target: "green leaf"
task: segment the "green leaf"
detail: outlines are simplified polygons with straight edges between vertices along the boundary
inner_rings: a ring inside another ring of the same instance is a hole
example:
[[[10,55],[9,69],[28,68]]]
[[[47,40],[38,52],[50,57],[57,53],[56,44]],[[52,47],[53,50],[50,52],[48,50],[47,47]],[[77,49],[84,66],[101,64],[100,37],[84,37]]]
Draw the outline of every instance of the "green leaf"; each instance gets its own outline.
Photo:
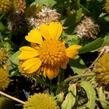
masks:
[[[11,45],[9,41],[5,41],[5,43],[3,40],[3,47],[8,51],[12,50],[12,49]]]
[[[43,5],[51,6],[55,5],[56,1],[54,0],[35,0],[35,2]]]
[[[18,65],[19,65],[19,61],[18,56],[20,52],[21,51],[18,51],[14,53],[9,59],[13,64]]]
[[[65,39],[65,41],[69,46],[73,44],[79,44],[80,42],[80,40],[77,35],[70,35],[66,34],[64,41]]]
[[[106,101],[106,98],[104,92],[103,94],[103,89],[104,88],[100,87],[97,89],[99,100],[100,98],[100,102],[103,108],[104,109],[109,109],[109,105],[107,104],[105,104],[107,103],[102,101]]]
[[[80,6],[84,12],[85,13],[89,13],[90,12],[84,5],[80,4]]]
[[[104,39],[103,38],[99,38],[95,40],[91,42],[90,42],[84,46],[80,49],[80,54],[92,51],[97,49],[102,46]]]
[[[81,87],[83,87],[86,92],[88,98],[88,102],[85,104],[85,108],[86,107],[90,109],[95,109],[95,103],[96,97],[96,93],[94,89],[91,84],[87,81],[83,81],[80,83]]]
[[[87,67],[86,66],[83,60],[78,56],[77,56],[75,60],[72,61],[72,59],[69,63],[71,68],[75,74],[82,74]]]
[[[104,20],[108,22],[109,22],[109,16],[105,16],[107,17],[104,17]]]
[[[1,33],[3,31],[5,31],[6,27],[4,26],[2,22],[0,22],[0,29]]]
[[[82,9],[81,7],[78,11],[77,9],[76,18],[76,23],[79,23],[83,15],[82,16],[83,12],[82,14]]]
[[[104,38],[103,46],[108,45],[109,43],[109,34],[107,34]]]
[[[56,101],[60,103],[61,102],[62,103],[64,99],[64,92],[60,92],[57,96],[56,94]]]
[[[70,84],[68,90],[69,91],[65,98],[65,99],[62,104],[61,107],[61,109],[73,109],[71,108],[75,105],[76,99],[76,84]]]

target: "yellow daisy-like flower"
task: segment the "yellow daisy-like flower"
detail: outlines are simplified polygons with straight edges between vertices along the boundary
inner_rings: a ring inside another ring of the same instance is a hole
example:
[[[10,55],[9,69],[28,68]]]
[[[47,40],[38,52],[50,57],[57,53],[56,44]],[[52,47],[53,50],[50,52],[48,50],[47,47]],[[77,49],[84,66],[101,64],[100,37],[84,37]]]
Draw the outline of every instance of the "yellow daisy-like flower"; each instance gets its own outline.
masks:
[[[7,71],[0,67],[0,91],[3,90],[8,87],[8,86],[10,82],[10,78],[9,80]]]
[[[5,13],[9,12],[12,7],[12,1],[10,0],[0,0],[0,13]]]
[[[94,67],[94,69],[93,69],[96,74],[96,78],[100,84],[104,84],[105,85],[109,84],[109,53],[106,53],[102,55],[95,64]]]
[[[49,25],[43,24],[40,25],[39,29],[34,29],[30,31],[26,37],[25,37],[27,41],[31,42],[31,47],[27,46],[24,46],[20,48],[20,53],[19,58],[22,62],[23,60],[22,67],[22,68],[30,74],[32,74],[40,69],[42,69],[45,77],[47,76],[49,79],[53,79],[54,78],[59,74],[59,70],[60,68],[64,68],[65,69],[67,65],[69,58],[71,58],[73,59],[78,53],[81,46],[79,45],[73,45],[68,48],[66,48],[64,42],[60,41],[59,38],[62,32],[62,25],[58,22],[51,22]]]
[[[57,103],[56,103],[55,99],[51,96],[47,94],[41,93],[35,93],[35,94],[29,97],[28,100],[29,101],[26,101],[23,107],[23,109],[58,109]]]

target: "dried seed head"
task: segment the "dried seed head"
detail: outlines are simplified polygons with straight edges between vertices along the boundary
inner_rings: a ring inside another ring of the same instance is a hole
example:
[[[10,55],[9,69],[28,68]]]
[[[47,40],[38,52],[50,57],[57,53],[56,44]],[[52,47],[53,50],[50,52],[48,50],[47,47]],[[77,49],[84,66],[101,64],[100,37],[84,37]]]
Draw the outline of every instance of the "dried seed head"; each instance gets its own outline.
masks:
[[[41,12],[38,13],[38,17],[41,19],[43,19],[45,17],[46,18],[45,21],[42,22],[49,23],[50,23],[52,19],[52,21],[58,21],[59,19],[60,14],[55,11],[57,10],[53,10],[49,8],[45,7],[46,8],[43,8]]]
[[[20,13],[18,14],[23,13],[24,13],[25,7],[26,9],[26,4],[25,0],[14,0],[13,3],[14,1],[14,6],[16,13]]]
[[[98,34],[99,30],[99,26],[93,22],[93,20],[89,17],[85,17],[79,25],[77,26],[76,31],[77,35],[79,38],[88,39],[95,39],[97,34]]]
[[[36,16],[39,17],[37,19],[32,17],[33,18],[29,18],[31,19],[29,20],[31,25],[32,25],[37,28],[41,25],[40,24],[44,23],[47,24],[48,24],[53,21],[59,21],[60,17],[60,15],[57,11],[56,13],[56,10],[53,10],[49,8],[45,7],[43,8],[42,9]]]

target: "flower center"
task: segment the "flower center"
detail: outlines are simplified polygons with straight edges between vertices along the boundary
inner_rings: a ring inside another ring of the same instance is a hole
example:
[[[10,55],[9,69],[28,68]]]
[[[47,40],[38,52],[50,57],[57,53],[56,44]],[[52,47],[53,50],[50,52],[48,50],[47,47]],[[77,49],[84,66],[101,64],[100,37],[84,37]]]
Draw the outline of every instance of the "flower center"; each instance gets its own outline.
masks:
[[[65,49],[66,49],[64,43],[60,41],[56,40],[45,40],[41,45],[39,50],[40,54],[40,59],[42,60],[43,64],[43,65],[58,66],[62,65],[66,58],[66,54]]]

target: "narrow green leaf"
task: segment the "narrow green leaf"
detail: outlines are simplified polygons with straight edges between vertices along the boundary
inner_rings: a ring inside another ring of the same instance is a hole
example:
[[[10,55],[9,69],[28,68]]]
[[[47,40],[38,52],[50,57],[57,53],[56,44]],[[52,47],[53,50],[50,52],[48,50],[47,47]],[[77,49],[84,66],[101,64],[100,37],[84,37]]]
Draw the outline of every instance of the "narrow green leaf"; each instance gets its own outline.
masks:
[[[72,109],[75,104],[76,100],[76,85],[74,84],[70,84],[68,90],[69,91],[65,98],[65,99],[62,104],[61,107],[61,109]]]
[[[104,20],[108,22],[109,22],[109,16],[105,16],[107,17],[104,17]]]
[[[0,29],[1,33],[3,31],[5,31],[6,27],[4,26],[2,22],[0,22]]]
[[[77,9],[76,18],[76,23],[79,23],[82,17],[83,12],[82,14],[82,9],[81,7],[78,11]]]
[[[105,94],[103,92],[103,88],[101,87],[97,89],[99,100],[100,98],[100,102],[103,108],[104,109],[109,109],[109,105],[107,104],[105,104],[107,103],[102,101],[106,101]]]
[[[90,109],[95,109],[95,103],[96,97],[96,93],[94,89],[91,84],[87,81],[84,81],[80,83],[81,87],[83,87],[86,92],[88,98],[88,102],[85,104],[85,108],[86,107]]]
[[[87,44],[80,49],[80,54],[92,51],[97,49],[102,46],[104,39],[102,38],[97,38],[97,39]]]
[[[74,98],[71,92],[69,92],[66,96],[66,97],[61,106],[61,109],[72,109],[72,105],[73,99]]]
[[[57,96],[56,94],[56,101],[60,103],[61,102],[62,103],[64,99],[64,92],[60,92]]]
[[[81,9],[82,8],[85,13],[89,13],[90,12],[86,7],[81,4],[80,5]]]
[[[87,67],[86,66],[83,60],[78,56],[77,56],[75,60],[72,61],[72,59],[69,63],[71,68],[75,74],[82,74]]]
[[[74,96],[76,96],[76,84],[69,84],[69,86],[68,91],[73,93]]]
[[[73,44],[79,44],[80,42],[80,40],[77,35],[70,35],[66,34],[66,36],[64,40],[65,40],[65,41],[69,46]]]
[[[104,38],[103,46],[108,45],[109,43],[109,34],[107,34]]]
[[[9,59],[13,64],[18,65],[19,65],[19,63],[18,56],[20,52],[18,51],[14,53]]]
[[[55,5],[56,1],[54,0],[35,0],[35,2],[43,5],[51,6]]]

